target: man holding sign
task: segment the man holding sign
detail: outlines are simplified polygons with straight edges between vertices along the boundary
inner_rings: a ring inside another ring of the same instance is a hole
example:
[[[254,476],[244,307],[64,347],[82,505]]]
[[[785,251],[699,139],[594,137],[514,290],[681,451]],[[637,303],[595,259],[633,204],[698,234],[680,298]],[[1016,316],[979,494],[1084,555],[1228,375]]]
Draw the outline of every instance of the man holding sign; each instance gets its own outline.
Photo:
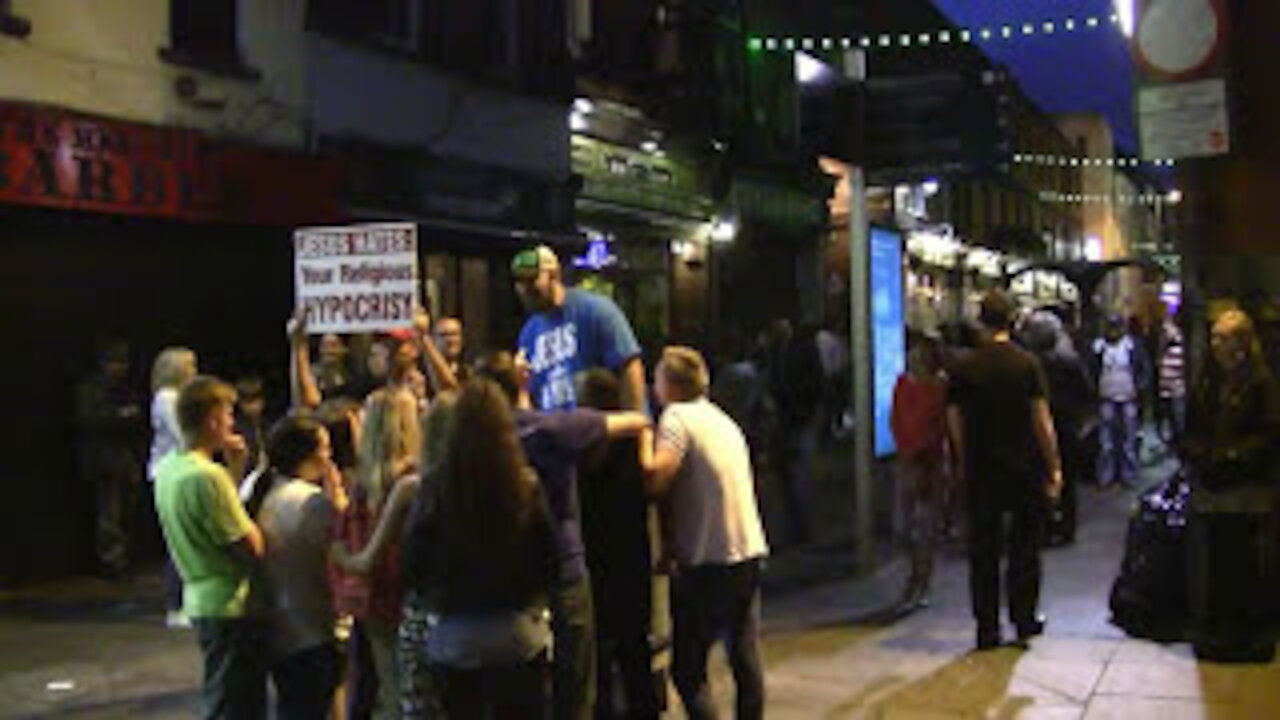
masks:
[[[313,333],[356,333],[412,327],[415,312],[418,308],[419,291],[416,225],[409,223],[388,223],[343,227],[299,229],[295,234],[295,277],[298,307],[305,311],[307,325]]]
[[[420,292],[416,225],[411,223],[386,223],[341,227],[306,228],[295,232],[295,277],[298,309],[288,331],[293,347],[293,377],[296,403],[316,408],[323,399],[310,365],[306,339],[308,334],[377,332],[385,335],[390,363],[387,386],[412,390],[420,401],[426,401],[419,364],[424,357],[439,392],[457,386],[453,374],[440,370],[448,367],[429,336],[430,320],[419,301]],[[377,388],[369,387],[361,395]]]

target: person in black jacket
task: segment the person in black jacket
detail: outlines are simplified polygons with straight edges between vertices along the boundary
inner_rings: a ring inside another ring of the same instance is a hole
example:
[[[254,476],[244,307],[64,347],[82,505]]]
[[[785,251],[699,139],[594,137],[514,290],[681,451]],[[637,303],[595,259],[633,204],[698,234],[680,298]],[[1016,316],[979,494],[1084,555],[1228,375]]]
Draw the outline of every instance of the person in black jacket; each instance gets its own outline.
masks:
[[[145,434],[145,425],[139,398],[129,385],[129,347],[123,341],[113,341],[103,345],[99,352],[100,369],[77,388],[76,407],[79,432],[80,474],[93,489],[96,513],[95,554],[101,572],[117,578],[128,570],[131,557],[131,541],[136,530],[143,470],[141,457]]]
[[[1096,389],[1060,317],[1047,310],[1039,310],[1025,320],[1020,334],[1024,346],[1039,358],[1049,386],[1049,400],[1063,465],[1064,485],[1063,492],[1049,527],[1049,545],[1062,545],[1074,542],[1077,523],[1077,488],[1085,469],[1085,455],[1080,437],[1083,424],[1090,411]]]
[[[805,328],[795,331],[789,321],[782,319],[771,325],[767,365],[767,384],[776,414],[773,457],[775,470],[781,481],[790,541],[794,544],[803,544],[809,540],[812,532],[811,521],[812,488],[811,467],[817,444],[820,420],[820,403],[823,391],[823,374],[814,328]]]
[[[596,718],[657,718],[659,713],[649,641],[652,598],[649,508],[636,438],[601,441],[589,449],[579,468],[579,487],[585,548],[594,604],[597,654],[597,691]],[[611,413],[622,410],[621,386],[615,373],[597,367],[584,374],[578,396],[582,406]],[[616,667],[622,686],[627,712],[619,714],[614,705],[613,679]]]
[[[1192,637],[1197,655],[1206,660],[1268,660],[1276,650],[1271,633],[1265,631],[1274,604],[1275,560],[1274,513],[1277,449],[1280,444],[1280,386],[1264,361],[1252,319],[1241,310],[1232,310],[1222,314],[1214,324],[1211,336],[1212,360],[1198,379],[1190,398],[1187,430],[1183,450],[1192,475],[1191,516],[1189,524]]]

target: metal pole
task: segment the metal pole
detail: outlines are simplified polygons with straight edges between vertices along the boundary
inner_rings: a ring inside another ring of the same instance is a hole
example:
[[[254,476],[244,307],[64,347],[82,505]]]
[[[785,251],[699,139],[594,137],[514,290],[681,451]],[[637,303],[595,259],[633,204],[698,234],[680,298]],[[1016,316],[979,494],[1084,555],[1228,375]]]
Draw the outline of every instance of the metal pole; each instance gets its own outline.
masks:
[[[875,566],[875,520],[873,367],[871,300],[870,233],[866,203],[866,177],[863,167],[852,167],[850,171],[849,231],[850,245],[850,313],[851,405],[854,415],[855,556],[859,572],[871,572]],[[868,72],[865,51],[855,49],[844,53],[845,76],[854,83],[865,83]],[[859,123],[860,129],[865,128],[865,123]]]
[[[852,405],[855,417],[854,430],[855,447],[854,470],[855,496],[855,552],[859,571],[868,572],[874,568],[875,546],[873,411],[872,403],[873,391],[870,250],[869,228],[865,203],[866,182],[863,169],[855,166],[850,173],[851,199],[849,216],[850,256],[850,335],[852,367]]]

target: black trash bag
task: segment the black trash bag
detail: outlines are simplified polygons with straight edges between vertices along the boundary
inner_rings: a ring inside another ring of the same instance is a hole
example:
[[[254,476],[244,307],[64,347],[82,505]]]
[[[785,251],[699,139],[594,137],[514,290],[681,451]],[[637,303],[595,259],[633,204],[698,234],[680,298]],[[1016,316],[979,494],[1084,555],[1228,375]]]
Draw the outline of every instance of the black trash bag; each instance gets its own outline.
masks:
[[[1178,641],[1184,637],[1188,621],[1187,562],[1186,556],[1187,522],[1189,512],[1190,484],[1180,470],[1167,481],[1140,498],[1129,520],[1124,559],[1110,595],[1111,622],[1131,636],[1163,642]]]

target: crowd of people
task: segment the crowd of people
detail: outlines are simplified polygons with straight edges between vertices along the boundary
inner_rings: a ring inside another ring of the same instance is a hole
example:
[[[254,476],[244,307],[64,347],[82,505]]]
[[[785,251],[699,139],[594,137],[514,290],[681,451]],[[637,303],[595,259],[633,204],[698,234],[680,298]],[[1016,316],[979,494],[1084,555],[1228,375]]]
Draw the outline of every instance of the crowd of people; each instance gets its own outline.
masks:
[[[201,373],[190,348],[168,347],[153,362],[150,412],[128,391],[127,348],[113,343],[100,348],[101,369],[78,393],[79,414],[92,440],[81,447],[98,491],[97,554],[105,572],[120,575],[131,563],[135,477],[145,474],[167,553],[167,623],[195,629],[204,663],[205,717],[264,717],[271,685],[282,717],[533,717],[658,717],[666,703],[664,679],[655,670],[655,614],[670,613],[673,683],[690,717],[715,717],[706,675],[710,646],[723,639],[734,677],[740,718],[763,715],[764,684],[758,643],[761,563],[769,549],[756,495],[762,454],[782,482],[787,541],[802,542],[810,534],[811,466],[816,447],[846,427],[848,360],[832,333],[775,322],[748,353],[722,365],[713,391],[707,361],[691,347],[664,347],[649,383],[641,349],[624,314],[607,297],[565,286],[556,253],[542,246],[518,253],[511,263],[515,289],[528,315],[514,350],[467,358],[461,321],[418,313],[413,325],[371,338],[322,334],[314,345],[302,313],[288,322],[290,407],[278,421],[267,418],[264,381],[250,376],[231,384]],[[1182,333],[1173,316],[1151,340],[1111,317],[1101,338],[1082,340],[1056,308],[1022,312],[1001,292],[984,297],[976,326],[949,327],[945,338],[911,334],[907,369],[893,393],[898,515],[911,566],[900,607],[908,611],[927,605],[937,546],[952,526],[968,535],[972,603],[979,649],[1000,645],[1001,559],[1010,620],[1021,642],[1045,630],[1038,608],[1041,545],[1074,541],[1078,484],[1133,488],[1139,482],[1139,422],[1148,403],[1167,443],[1200,469],[1206,487],[1246,465],[1261,478],[1279,410],[1248,316],[1228,313],[1213,330],[1215,362],[1203,383],[1186,382]],[[126,451],[149,416],[152,446],[144,465]],[[669,599],[655,603],[654,576],[670,576]],[[1201,532],[1227,538],[1239,526],[1210,522]],[[1232,542],[1209,542],[1218,555]]]
[[[1000,645],[1000,561],[1006,559],[1004,580],[1010,618],[1020,642],[1043,632],[1045,620],[1037,611],[1041,573],[1040,547],[1074,542],[1077,523],[1077,487],[1088,481],[1103,489],[1139,490],[1143,416],[1151,419],[1168,452],[1181,462],[1178,478],[1191,478],[1196,514],[1191,570],[1195,583],[1200,643],[1245,643],[1250,628],[1266,624],[1245,587],[1274,582],[1266,551],[1254,558],[1245,548],[1274,547],[1278,538],[1269,524],[1275,498],[1269,469],[1280,434],[1280,401],[1250,317],[1238,309],[1221,314],[1211,330],[1213,360],[1196,383],[1187,382],[1182,330],[1175,314],[1167,316],[1154,334],[1137,332],[1120,316],[1108,318],[1102,336],[1082,343],[1056,308],[1022,311],[1005,294],[993,291],[982,299],[978,327],[953,328],[946,341],[920,333],[911,336],[908,369],[895,388],[891,426],[899,449],[896,460],[900,528],[912,567],[899,608],[907,612],[925,605],[939,537],[953,513],[961,515],[968,534],[971,594],[979,649]]]
[[[516,348],[467,359],[460,320],[418,314],[413,325],[367,341],[324,333],[314,353],[303,313],[288,322],[290,408],[276,421],[265,417],[263,380],[245,377],[233,384],[199,372],[194,351],[174,347],[159,353],[153,375],[152,444],[147,473],[170,567],[169,624],[193,625],[204,664],[204,717],[265,718],[272,687],[278,716],[287,718],[360,717],[658,717],[666,703],[665,682],[655,668],[654,610],[669,603],[652,603],[654,573],[670,577],[671,679],[690,718],[716,716],[707,681],[708,653],[723,638],[735,680],[739,717],[762,717],[765,687],[758,643],[761,562],[769,552],[758,506],[750,446],[739,424],[709,398],[711,372],[699,351],[675,345],[662,350],[650,387],[640,348],[625,316],[608,298],[565,286],[556,253],[542,246],[518,253],[511,263],[515,289],[528,314]],[[118,511],[106,502],[99,533],[100,555],[116,569],[126,566]],[[140,408],[85,393],[84,410],[102,424],[144,417]],[[106,348],[103,377],[119,378],[118,349]],[[133,468],[107,457],[99,465],[114,463],[103,492]]]

